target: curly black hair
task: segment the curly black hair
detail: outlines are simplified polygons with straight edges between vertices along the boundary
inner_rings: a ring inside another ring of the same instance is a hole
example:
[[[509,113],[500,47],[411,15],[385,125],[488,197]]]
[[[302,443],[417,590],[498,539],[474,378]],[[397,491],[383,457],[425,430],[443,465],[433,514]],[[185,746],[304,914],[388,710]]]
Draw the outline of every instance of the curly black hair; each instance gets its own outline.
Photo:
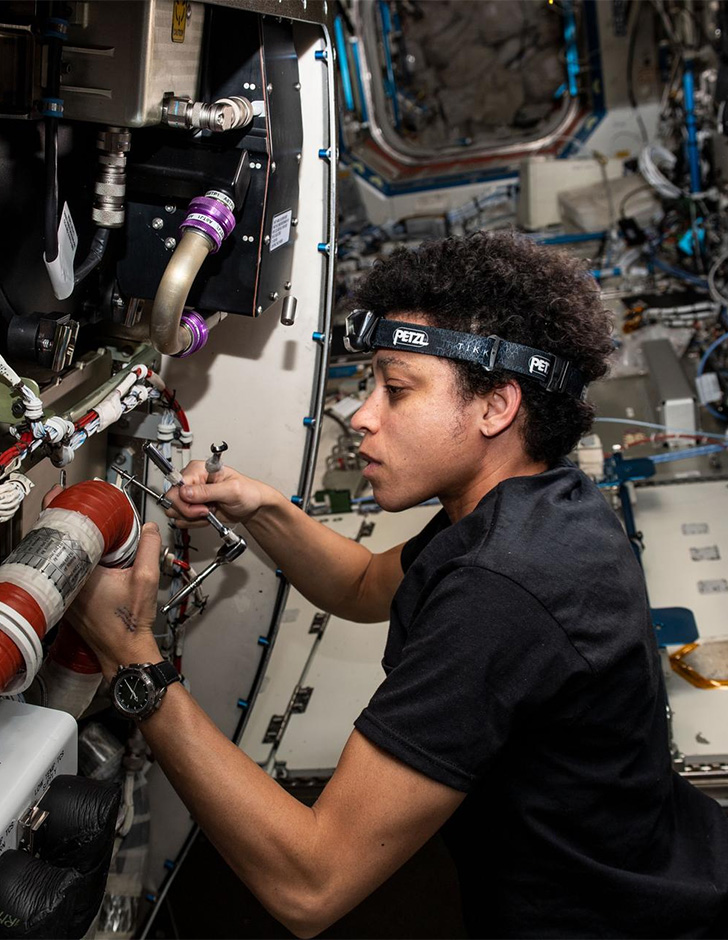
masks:
[[[419,313],[433,326],[486,336],[494,334],[505,340],[528,345],[566,358],[581,371],[588,383],[607,374],[608,358],[612,350],[610,316],[601,303],[598,287],[582,262],[535,243],[532,239],[507,230],[427,242],[415,249],[400,248],[376,264],[354,290],[354,304],[383,316],[392,313]],[[547,392],[537,381],[519,376],[525,410],[522,431],[526,453],[532,460],[552,465],[572,450],[582,436],[590,432],[595,406],[563,393]],[[487,373],[477,364],[452,361],[463,402],[503,384],[514,376],[501,371]]]

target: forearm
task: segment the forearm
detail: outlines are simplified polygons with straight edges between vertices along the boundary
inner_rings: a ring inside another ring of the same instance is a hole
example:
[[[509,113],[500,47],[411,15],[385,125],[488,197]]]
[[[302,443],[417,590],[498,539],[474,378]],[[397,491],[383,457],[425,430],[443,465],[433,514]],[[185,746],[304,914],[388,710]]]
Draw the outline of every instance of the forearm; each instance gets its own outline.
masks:
[[[159,711],[140,725],[145,737],[162,769],[197,822],[231,867],[271,913],[298,935],[309,933],[318,908],[325,907],[326,873],[318,852],[317,824],[314,811],[294,799],[219,731],[191,697],[178,683],[170,687]]]
[[[376,622],[387,617],[391,597],[383,598],[367,590],[367,574],[373,555],[364,546],[331,530],[296,507],[275,490],[266,487],[266,501],[245,524],[252,536],[277,565],[292,585],[318,608],[346,619],[363,622]]]

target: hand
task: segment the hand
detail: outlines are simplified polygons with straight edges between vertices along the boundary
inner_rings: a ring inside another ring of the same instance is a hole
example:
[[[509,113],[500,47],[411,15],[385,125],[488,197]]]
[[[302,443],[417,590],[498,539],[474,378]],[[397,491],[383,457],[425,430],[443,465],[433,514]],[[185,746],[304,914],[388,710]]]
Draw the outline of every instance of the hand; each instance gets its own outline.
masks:
[[[222,520],[230,522],[248,522],[275,491],[265,484],[244,476],[226,465],[215,475],[215,482],[207,483],[208,475],[203,461],[191,461],[182,472],[184,484],[170,489],[166,495],[173,502],[173,508],[166,511],[167,515],[187,527],[203,524],[205,515],[211,508]]]
[[[157,525],[148,522],[143,528],[134,563],[131,568],[121,569],[96,568],[67,612],[65,617],[98,656],[106,679],[113,677],[118,666],[136,662],[158,661],[162,658],[152,632],[156,614],[161,538]]]

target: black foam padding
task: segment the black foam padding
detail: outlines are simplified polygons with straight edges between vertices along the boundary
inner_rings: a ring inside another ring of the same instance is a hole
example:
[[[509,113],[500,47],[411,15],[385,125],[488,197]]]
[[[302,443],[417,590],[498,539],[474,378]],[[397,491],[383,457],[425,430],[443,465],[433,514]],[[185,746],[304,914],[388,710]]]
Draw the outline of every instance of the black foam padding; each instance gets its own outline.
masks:
[[[55,865],[73,867],[83,873],[89,873],[105,860],[108,865],[112,848],[121,792],[118,784],[69,775],[60,775],[54,778],[39,804],[40,808],[49,814],[34,844],[41,857]]]
[[[70,936],[83,936],[99,910],[103,898],[114,841],[116,823],[121,793],[119,785],[113,782],[104,782],[76,776],[60,775],[53,780],[39,805],[49,816],[39,832],[36,847],[41,858],[55,865],[72,867],[84,874],[83,890],[78,892],[69,923]]]
[[[9,850],[0,855],[0,938],[69,938],[83,935],[74,932],[74,912],[79,893],[83,893],[83,876],[73,868],[59,868],[19,850]]]

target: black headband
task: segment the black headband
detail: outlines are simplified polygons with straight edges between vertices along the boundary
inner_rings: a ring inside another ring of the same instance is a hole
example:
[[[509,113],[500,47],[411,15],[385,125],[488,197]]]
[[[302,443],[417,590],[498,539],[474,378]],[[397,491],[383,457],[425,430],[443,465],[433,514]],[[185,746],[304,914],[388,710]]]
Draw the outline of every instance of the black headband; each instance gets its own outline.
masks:
[[[378,348],[397,349],[461,361],[477,363],[487,371],[501,370],[525,376],[538,382],[548,391],[563,392],[583,401],[586,396],[587,384],[581,372],[563,358],[531,347],[503,340],[496,336],[485,337],[378,317],[370,311],[354,310],[347,318],[344,343],[349,352],[360,352]]]

